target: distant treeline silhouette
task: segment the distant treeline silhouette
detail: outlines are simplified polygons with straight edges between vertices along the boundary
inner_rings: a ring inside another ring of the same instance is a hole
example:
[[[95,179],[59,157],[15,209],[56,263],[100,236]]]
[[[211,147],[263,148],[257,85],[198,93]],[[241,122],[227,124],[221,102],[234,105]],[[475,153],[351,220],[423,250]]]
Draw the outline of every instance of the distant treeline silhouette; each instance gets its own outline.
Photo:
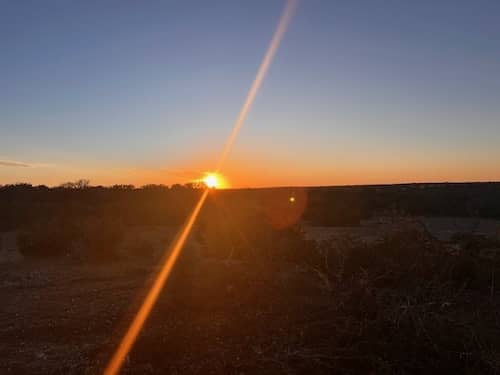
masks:
[[[482,183],[423,183],[388,185],[347,186],[343,187],[319,187],[308,189],[309,203],[304,217],[311,222],[320,225],[346,225],[357,224],[360,220],[379,215],[442,216],[473,217],[482,218],[500,218],[500,182],[486,182]]]
[[[118,218],[126,224],[139,224],[143,225],[154,224],[177,224],[182,223],[195,201],[200,190],[190,185],[183,186],[177,185],[170,187],[159,185],[149,185],[136,189],[131,185],[118,185],[110,187],[91,186],[83,180],[75,183],[67,183],[58,187],[36,186],[25,184],[6,185],[0,187],[0,231],[15,230],[41,222],[55,219],[76,220],[91,217],[109,217]]]
[[[289,197],[299,194],[307,200],[299,218],[315,225],[357,225],[361,220],[380,215],[448,216],[500,218],[500,183],[441,183],[437,184],[418,184],[329,187],[247,189],[214,191],[205,208],[205,215],[209,215],[211,210],[223,204],[231,206],[233,210],[261,210],[278,202],[288,202]],[[56,219],[73,221],[93,217],[118,219],[126,225],[178,225],[183,222],[201,193],[202,185],[192,184],[167,186],[163,185],[146,185],[136,189],[133,185],[117,185],[109,187],[91,186],[88,180],[82,180],[72,183],[65,183],[58,187],[34,186],[28,184],[0,185],[0,231],[15,230]],[[288,212],[276,213],[286,217]]]

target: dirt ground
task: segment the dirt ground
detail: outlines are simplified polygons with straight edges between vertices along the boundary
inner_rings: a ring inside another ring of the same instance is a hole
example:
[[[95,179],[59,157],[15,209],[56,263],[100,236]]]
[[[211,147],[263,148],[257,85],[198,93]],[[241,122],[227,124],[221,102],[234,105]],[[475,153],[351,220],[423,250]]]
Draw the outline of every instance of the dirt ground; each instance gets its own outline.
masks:
[[[287,373],[288,364],[279,359],[295,348],[289,346],[298,340],[288,328],[300,325],[303,310],[313,303],[317,305],[314,310],[319,311],[327,301],[293,293],[293,282],[306,282],[298,271],[281,269],[260,265],[258,270],[236,262],[212,261],[206,260],[187,267],[181,264],[170,280],[125,366],[124,373]],[[17,264],[1,265],[0,297],[2,302],[0,317],[0,374],[90,374],[99,373],[135,310],[154,269],[151,265],[127,262],[108,266],[80,266],[67,261],[40,261]],[[314,367],[321,369],[321,361],[312,356],[310,361],[319,361]]]

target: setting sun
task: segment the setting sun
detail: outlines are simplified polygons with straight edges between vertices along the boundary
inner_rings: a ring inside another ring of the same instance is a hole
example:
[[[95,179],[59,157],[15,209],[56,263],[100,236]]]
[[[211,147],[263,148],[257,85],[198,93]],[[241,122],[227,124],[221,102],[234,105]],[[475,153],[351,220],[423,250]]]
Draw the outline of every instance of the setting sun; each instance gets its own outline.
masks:
[[[222,187],[221,180],[220,176],[214,173],[209,173],[204,177],[203,181],[208,188],[220,188]]]

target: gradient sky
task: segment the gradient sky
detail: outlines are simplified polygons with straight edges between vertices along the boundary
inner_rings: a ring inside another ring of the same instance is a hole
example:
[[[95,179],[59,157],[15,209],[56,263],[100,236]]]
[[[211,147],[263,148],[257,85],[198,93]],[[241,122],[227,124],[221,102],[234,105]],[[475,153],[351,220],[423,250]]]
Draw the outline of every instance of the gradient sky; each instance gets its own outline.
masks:
[[[53,185],[80,178],[89,178],[92,184],[131,183],[135,184],[187,182],[213,167],[228,135],[278,21],[285,1],[193,1],[189,0],[139,1],[6,0],[0,3],[0,184],[22,182]],[[366,1],[302,0],[224,169],[231,186],[318,185],[428,181],[459,181],[500,180],[500,1]]]

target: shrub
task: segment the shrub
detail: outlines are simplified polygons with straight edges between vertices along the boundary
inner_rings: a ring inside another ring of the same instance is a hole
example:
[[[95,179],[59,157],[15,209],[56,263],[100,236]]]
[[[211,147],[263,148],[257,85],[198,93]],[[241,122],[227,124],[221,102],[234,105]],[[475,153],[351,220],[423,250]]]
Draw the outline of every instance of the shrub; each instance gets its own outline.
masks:
[[[29,257],[43,258],[48,257],[55,257],[68,254],[71,250],[74,242],[78,236],[78,232],[73,224],[67,221],[57,220],[49,223],[37,224],[30,228],[19,233],[17,239],[18,249],[24,256]]]
[[[306,254],[313,243],[305,241],[304,234],[298,225],[280,229],[275,228],[263,215],[256,213],[238,217],[213,216],[203,222],[199,230],[201,242],[205,245],[203,255],[218,258],[230,258],[244,260],[272,260],[297,261]]]
[[[322,330],[305,332],[305,340],[314,341],[315,347],[335,348],[329,364],[336,368],[348,368],[351,373],[471,373],[497,373],[500,368],[497,355],[500,342],[496,333],[498,325],[498,293],[495,288],[494,274],[499,272],[500,264],[482,260],[465,249],[457,254],[451,254],[444,244],[437,243],[426,237],[425,233],[413,231],[390,234],[376,244],[366,245],[343,239],[332,240],[321,244],[316,253],[320,255],[307,258],[313,261],[306,264],[318,281],[316,285],[331,293],[333,303],[326,316],[317,318],[312,314],[307,322],[307,326],[320,326]],[[348,358],[357,358],[356,364],[348,362]]]
[[[83,258],[89,261],[107,261],[116,259],[118,257],[117,250],[122,244],[122,242],[124,235],[124,230],[122,222],[106,217],[88,219],[82,229],[82,238],[84,246]]]

